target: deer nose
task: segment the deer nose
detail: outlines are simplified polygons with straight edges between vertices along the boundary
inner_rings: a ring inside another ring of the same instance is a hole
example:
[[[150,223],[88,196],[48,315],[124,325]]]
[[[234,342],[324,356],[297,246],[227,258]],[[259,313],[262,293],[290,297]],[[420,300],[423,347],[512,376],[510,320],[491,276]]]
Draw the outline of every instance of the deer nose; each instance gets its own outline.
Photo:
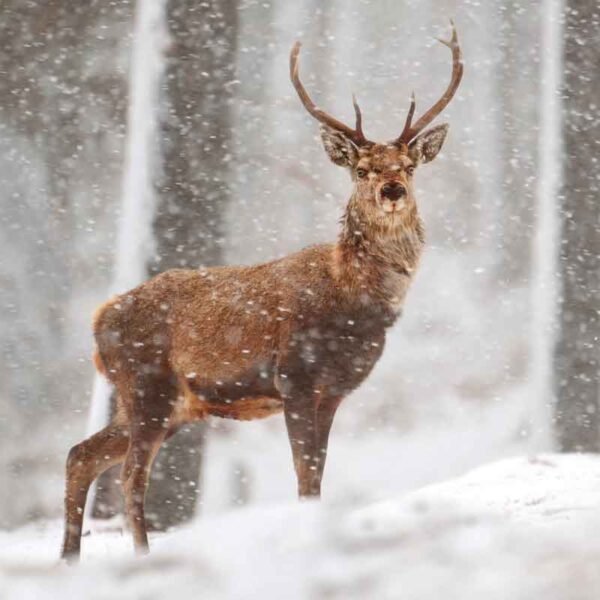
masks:
[[[381,190],[382,196],[390,200],[395,201],[402,197],[406,195],[407,191],[405,187],[401,184],[397,182],[387,182],[382,186]]]

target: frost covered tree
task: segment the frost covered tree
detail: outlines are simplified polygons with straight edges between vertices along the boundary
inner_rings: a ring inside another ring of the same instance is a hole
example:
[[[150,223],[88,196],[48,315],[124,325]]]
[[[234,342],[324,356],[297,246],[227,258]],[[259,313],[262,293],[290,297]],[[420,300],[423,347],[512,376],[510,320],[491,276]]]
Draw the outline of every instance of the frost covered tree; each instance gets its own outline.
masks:
[[[168,42],[165,68],[160,82],[157,168],[153,183],[157,204],[152,225],[155,250],[144,265],[148,277],[170,268],[192,268],[222,264],[223,219],[230,192],[229,166],[232,158],[230,113],[232,84],[234,77],[237,25],[236,3],[232,0],[198,3],[193,0],[167,0],[165,7]],[[200,424],[183,428],[163,446],[154,464],[146,503],[149,522],[154,529],[164,529],[192,518],[197,500],[205,426]],[[121,501],[117,483],[118,467],[101,477],[95,512],[96,516],[107,516],[117,511]]]
[[[159,204],[154,222],[156,253],[148,266],[150,275],[175,267],[195,268],[201,265],[210,266],[223,263],[223,220],[229,197],[229,165],[232,159],[230,111],[232,86],[234,78],[237,19],[236,1],[232,0],[199,3],[194,0],[170,0],[167,4],[167,19],[171,44],[164,81],[165,111],[160,125],[162,146],[163,174],[156,183],[159,190]],[[198,424],[184,428],[165,444],[154,464],[147,504],[151,521],[155,527],[164,528],[191,518],[196,503],[205,426]]]
[[[564,113],[563,120],[564,170],[561,199],[562,224],[560,262],[562,289],[559,338],[556,351],[557,388],[558,400],[556,417],[558,438],[561,449],[568,451],[600,451],[600,218],[598,166],[598,141],[600,137],[600,121],[598,117],[598,100],[600,89],[597,66],[600,62],[600,47],[596,41],[600,20],[600,7],[595,0],[565,0],[564,45]]]

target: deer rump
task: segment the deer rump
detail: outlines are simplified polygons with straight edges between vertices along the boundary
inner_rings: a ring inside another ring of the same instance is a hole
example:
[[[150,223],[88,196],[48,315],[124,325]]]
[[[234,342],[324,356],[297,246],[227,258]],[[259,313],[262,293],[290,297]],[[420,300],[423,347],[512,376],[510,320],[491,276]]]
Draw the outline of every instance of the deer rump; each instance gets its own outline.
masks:
[[[173,408],[166,425],[171,430],[186,422],[213,416],[245,420],[265,417],[281,411],[286,397],[293,395],[342,396],[357,387],[369,373],[383,350],[385,330],[396,319],[388,310],[360,296],[354,303],[334,284],[334,246],[319,245],[270,263],[248,267],[218,267],[202,270],[171,270],[159,275],[129,292],[114,298],[99,309],[95,318],[94,327],[100,369],[117,388],[121,410],[130,416],[135,402],[168,402]],[[139,392],[147,389],[147,380],[166,378],[176,385],[177,397],[140,398]]]

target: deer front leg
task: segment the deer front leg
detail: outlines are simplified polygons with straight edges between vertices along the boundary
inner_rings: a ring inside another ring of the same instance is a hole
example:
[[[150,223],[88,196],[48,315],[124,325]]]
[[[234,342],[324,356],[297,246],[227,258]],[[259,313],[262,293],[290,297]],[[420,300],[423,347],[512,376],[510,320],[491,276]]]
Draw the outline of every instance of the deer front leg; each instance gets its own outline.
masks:
[[[318,485],[320,486],[326,461],[329,435],[331,430],[332,423],[338,407],[342,399],[341,397],[323,397],[319,403],[317,409],[317,437],[316,441],[317,455],[317,469],[316,476],[318,480]]]
[[[284,411],[286,426],[291,447],[298,484],[298,493],[300,498],[320,496],[320,481],[318,465],[319,455],[317,444],[317,415],[316,404],[313,398],[309,396],[298,395],[285,399],[284,404]]]
[[[316,395],[309,398],[302,397],[286,400],[284,407],[285,419],[298,481],[298,492],[300,497],[320,497],[321,489],[321,483],[326,459],[329,435],[336,411],[341,401],[341,397],[327,397],[321,398]]]

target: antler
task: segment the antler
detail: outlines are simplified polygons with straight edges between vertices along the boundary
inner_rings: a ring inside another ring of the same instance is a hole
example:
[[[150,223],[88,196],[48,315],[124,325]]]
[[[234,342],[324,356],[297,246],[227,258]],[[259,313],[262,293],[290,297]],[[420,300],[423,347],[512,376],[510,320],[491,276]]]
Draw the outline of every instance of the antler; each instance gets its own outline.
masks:
[[[442,96],[413,126],[412,121],[415,109],[415,98],[413,93],[410,106],[404,128],[401,134],[395,141],[396,144],[407,144],[413,139],[428,125],[435,119],[448,104],[453,97],[460,83],[463,73],[463,67],[461,51],[455,26],[451,19],[452,35],[449,41],[438,38],[436,39],[451,49],[453,62],[451,80],[446,90]]]
[[[362,117],[360,109],[354,95],[353,102],[356,118],[355,128],[353,129],[343,123],[316,106],[311,99],[299,78],[298,58],[300,52],[301,44],[298,40],[294,45],[291,51],[290,58],[290,76],[293,84],[304,106],[310,114],[320,122],[342,133],[347,137],[355,144],[360,147],[373,144],[372,142],[366,139],[362,130]]]

